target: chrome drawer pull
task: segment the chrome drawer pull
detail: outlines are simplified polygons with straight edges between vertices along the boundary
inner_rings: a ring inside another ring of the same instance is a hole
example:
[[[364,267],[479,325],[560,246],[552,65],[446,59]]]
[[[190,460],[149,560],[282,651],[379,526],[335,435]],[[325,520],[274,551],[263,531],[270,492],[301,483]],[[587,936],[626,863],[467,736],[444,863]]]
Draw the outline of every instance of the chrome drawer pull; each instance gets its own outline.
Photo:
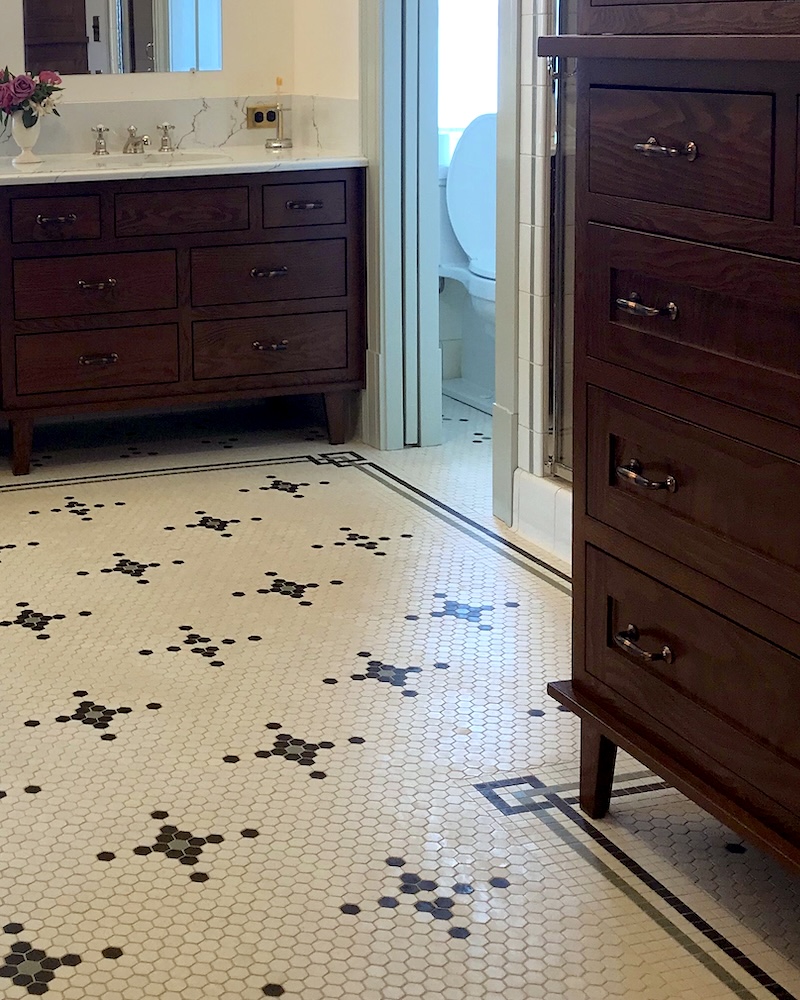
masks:
[[[79,364],[84,366],[103,365],[108,365],[117,363],[120,357],[115,353],[104,354],[81,355],[78,359]]]
[[[683,147],[669,147],[660,145],[657,138],[651,136],[645,143],[638,143],[633,146],[634,150],[641,153],[646,156],[658,156],[672,158],[684,156],[692,163],[697,157],[699,153],[697,145],[692,141],[687,142]]]
[[[323,201],[309,201],[311,202],[293,201],[286,201],[286,208],[289,210],[318,210],[324,207]]]
[[[266,344],[259,341],[253,342],[252,346],[254,350],[263,351],[285,351],[288,349],[289,341],[284,339],[279,343]]]
[[[616,468],[617,477],[644,489],[656,491],[664,490],[674,494],[678,488],[677,480],[669,474],[663,481],[652,481],[642,475],[643,465],[637,460],[633,459],[626,464]]]
[[[666,307],[651,307],[643,304],[638,293],[632,292],[628,298],[620,297],[615,300],[615,304],[618,308],[636,316],[648,318],[652,318],[666,316],[673,321],[677,320],[679,315],[679,310],[677,306],[674,302],[669,302]]]
[[[117,283],[117,280],[110,276],[106,281],[102,281],[94,283],[88,283],[79,279],[78,284],[79,288],[84,291],[101,291],[107,289],[114,289]]]
[[[639,629],[634,624],[629,624],[627,629],[614,635],[615,644],[632,655],[648,663],[662,661],[672,665],[675,656],[669,646],[664,645],[660,651],[651,653],[641,648],[637,643],[640,637]]]
[[[278,278],[288,276],[288,267],[283,267],[273,269],[253,268],[250,272],[251,277],[256,278]]]
[[[38,214],[36,218],[37,225],[44,227],[50,225],[59,225],[74,224],[77,220],[77,215],[74,213],[70,213],[64,216],[49,217]]]

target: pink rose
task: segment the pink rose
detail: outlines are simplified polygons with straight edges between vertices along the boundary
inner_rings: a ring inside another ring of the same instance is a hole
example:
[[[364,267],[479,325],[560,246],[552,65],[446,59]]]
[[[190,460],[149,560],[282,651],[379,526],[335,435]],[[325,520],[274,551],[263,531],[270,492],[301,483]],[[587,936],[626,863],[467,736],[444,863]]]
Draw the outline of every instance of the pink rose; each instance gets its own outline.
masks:
[[[62,78],[55,72],[47,70],[42,70],[39,74],[39,81],[44,84],[56,86],[60,85],[62,82]]]
[[[7,113],[14,102],[14,98],[12,88],[10,83],[0,83],[0,110]]]
[[[13,78],[8,85],[11,89],[14,104],[20,104],[27,100],[33,93],[36,87],[34,80],[29,76],[22,74]]]

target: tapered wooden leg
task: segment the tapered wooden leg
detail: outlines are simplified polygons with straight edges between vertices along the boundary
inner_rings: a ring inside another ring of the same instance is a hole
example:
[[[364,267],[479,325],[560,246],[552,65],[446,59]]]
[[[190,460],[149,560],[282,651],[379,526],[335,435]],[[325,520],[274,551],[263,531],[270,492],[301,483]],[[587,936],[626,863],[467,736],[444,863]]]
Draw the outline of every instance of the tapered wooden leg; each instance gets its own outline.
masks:
[[[331,444],[342,444],[350,440],[355,431],[359,393],[352,390],[337,392],[325,392],[324,397],[329,439]]]
[[[25,475],[30,472],[30,468],[33,433],[33,419],[29,417],[14,417],[9,420],[12,442],[11,468],[13,475]]]
[[[614,743],[601,733],[595,723],[587,720],[581,720],[580,798],[580,806],[591,818],[601,818],[606,815],[609,807],[614,775],[617,747]]]

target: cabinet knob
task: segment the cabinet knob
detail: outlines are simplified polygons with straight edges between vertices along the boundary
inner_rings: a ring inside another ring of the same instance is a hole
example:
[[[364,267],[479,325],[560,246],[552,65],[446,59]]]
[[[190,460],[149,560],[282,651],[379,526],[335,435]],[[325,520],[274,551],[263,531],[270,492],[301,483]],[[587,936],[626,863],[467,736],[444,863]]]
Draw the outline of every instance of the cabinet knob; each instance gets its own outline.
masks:
[[[53,225],[61,225],[74,224],[77,220],[77,215],[74,213],[69,213],[66,215],[52,217],[39,214],[36,217],[36,224],[42,227]]]
[[[665,316],[674,321],[678,319],[679,310],[676,304],[671,301],[664,307],[652,307],[643,304],[638,293],[631,292],[629,298],[620,297],[615,300],[616,307],[638,317],[651,318]]]
[[[290,200],[286,202],[286,208],[289,210],[301,211],[308,210],[319,210],[323,208],[324,204],[322,200],[314,201],[296,201]]]

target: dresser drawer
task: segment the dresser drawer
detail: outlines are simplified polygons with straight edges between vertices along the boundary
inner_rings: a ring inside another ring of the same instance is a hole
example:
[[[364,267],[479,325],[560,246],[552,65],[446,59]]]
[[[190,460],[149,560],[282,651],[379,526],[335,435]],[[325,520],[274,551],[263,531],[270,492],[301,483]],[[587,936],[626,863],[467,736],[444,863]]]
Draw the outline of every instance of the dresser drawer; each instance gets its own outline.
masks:
[[[11,204],[11,229],[13,242],[55,242],[69,240],[98,239],[101,233],[100,197],[96,196],[65,196],[37,198],[15,198]]]
[[[265,228],[307,226],[331,224],[344,224],[346,220],[346,207],[345,184],[342,180],[328,182],[311,182],[269,185],[263,187],[263,224]]]
[[[178,381],[178,329],[176,325],[153,326],[25,335],[16,337],[16,381],[18,395],[168,383]]]
[[[796,596],[800,589],[800,521],[797,517],[800,480],[799,463],[589,385],[588,391],[587,514],[794,618],[799,612]]]
[[[14,312],[17,319],[28,319],[171,308],[176,307],[176,255],[174,251],[112,254],[14,261]]]
[[[697,602],[590,545],[587,549],[586,604],[587,683],[609,700],[622,701],[674,733],[676,754],[692,754],[701,766],[705,755],[719,761],[795,814],[800,808],[800,767],[776,767],[775,752],[797,764],[800,760],[800,729],[797,725],[797,706],[800,701],[800,657],[735,624]],[[636,648],[649,654],[666,655],[666,659],[646,661]]]
[[[347,315],[344,311],[216,321],[196,322],[193,327],[194,363],[194,378],[209,379],[224,377],[319,372],[325,377],[346,369],[348,360]]]
[[[115,196],[115,224],[117,237],[200,233],[220,231],[238,231],[249,229],[249,192],[247,186],[190,190],[122,193]]]
[[[722,249],[590,223],[588,230],[586,294],[581,301],[578,327],[585,331],[586,349],[589,355],[730,403],[799,426],[800,419],[800,263]],[[639,305],[660,311],[653,315],[636,315]],[[631,392],[635,394],[636,376],[631,373]]]
[[[271,243],[256,245],[194,249],[191,255],[192,301],[195,306],[230,304],[344,296],[347,290],[346,271],[346,241],[342,239]]]
[[[590,91],[589,190],[593,193],[764,220],[772,218],[773,164],[773,96],[764,94],[723,93],[594,87]],[[696,154],[683,155],[693,142]]]

